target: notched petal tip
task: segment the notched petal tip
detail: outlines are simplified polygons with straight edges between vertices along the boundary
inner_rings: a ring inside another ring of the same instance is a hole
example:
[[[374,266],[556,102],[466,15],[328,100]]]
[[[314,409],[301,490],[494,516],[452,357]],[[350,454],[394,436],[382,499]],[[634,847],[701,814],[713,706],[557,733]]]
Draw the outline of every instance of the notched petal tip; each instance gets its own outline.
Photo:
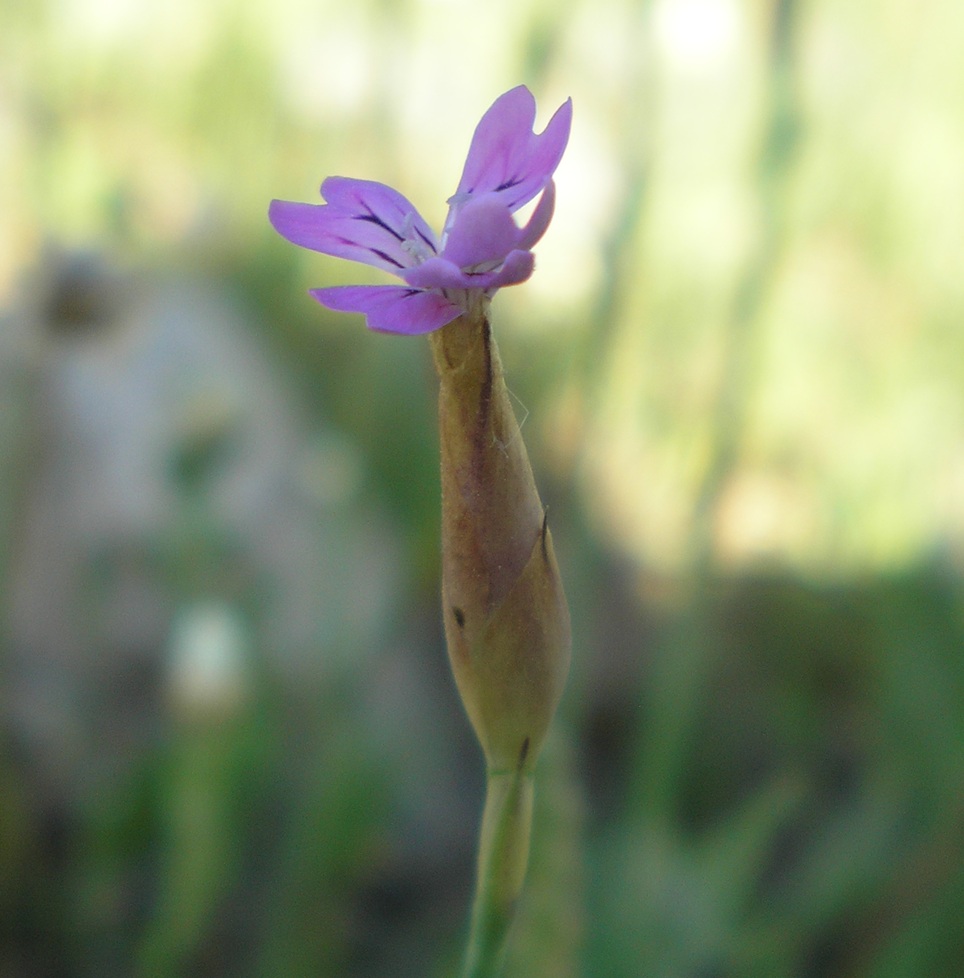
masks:
[[[535,99],[526,86],[518,86],[498,98],[483,116],[474,133],[453,203],[461,202],[467,195],[494,192],[501,193],[511,210],[521,207],[541,191],[558,166],[569,139],[572,116],[572,99],[568,99],[558,108],[543,131],[535,134],[533,127],[536,112]]]
[[[285,238],[293,243],[301,245],[301,240],[312,232],[318,210],[324,205],[319,205],[275,199],[270,202],[268,210],[268,219],[274,229]]]
[[[417,263],[420,255],[434,254],[438,249],[435,235],[407,198],[385,184],[342,177],[329,177],[322,185],[322,193],[327,202],[321,205],[275,200],[269,207],[269,219],[277,231],[294,244],[335,257],[356,261],[376,267],[395,275]]]

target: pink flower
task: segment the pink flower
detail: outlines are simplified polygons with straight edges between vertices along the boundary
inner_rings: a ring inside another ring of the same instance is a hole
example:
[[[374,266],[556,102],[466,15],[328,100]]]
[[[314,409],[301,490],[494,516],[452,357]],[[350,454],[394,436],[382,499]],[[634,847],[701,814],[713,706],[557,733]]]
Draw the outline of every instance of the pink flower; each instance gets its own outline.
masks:
[[[342,177],[328,177],[320,187],[324,205],[273,200],[268,218],[279,233],[293,243],[332,256],[362,262],[387,271],[403,280],[403,285],[339,286],[310,290],[313,297],[332,310],[365,313],[370,329],[411,335],[436,331],[503,286],[518,284],[530,278],[535,260],[531,250],[547,229],[554,208],[553,174],[565,150],[571,126],[571,99],[563,103],[541,134],[534,134],[535,99],[524,85],[501,95],[482,118],[475,131],[457,191],[449,200],[450,209],[440,241],[411,203],[397,191],[381,183]],[[526,226],[518,227],[511,214],[542,194]]]

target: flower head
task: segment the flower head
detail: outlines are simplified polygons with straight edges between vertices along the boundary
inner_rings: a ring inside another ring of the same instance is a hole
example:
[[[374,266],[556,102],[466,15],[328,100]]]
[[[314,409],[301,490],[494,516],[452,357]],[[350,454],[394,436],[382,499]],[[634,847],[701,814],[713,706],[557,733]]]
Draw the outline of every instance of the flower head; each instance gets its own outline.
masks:
[[[535,99],[524,85],[497,98],[476,128],[456,193],[449,199],[450,211],[440,240],[410,202],[399,192],[381,183],[342,177],[328,177],[320,187],[324,205],[272,200],[268,215],[275,229],[292,243],[329,255],[357,261],[388,271],[403,280],[403,285],[339,286],[310,290],[314,298],[332,310],[365,313],[370,328],[385,332],[415,334],[436,331],[503,286],[518,284],[530,278],[535,260],[531,250],[547,229],[554,206],[553,174],[566,147],[571,123],[571,99],[562,104],[541,134],[534,133]],[[541,193],[541,197],[526,225],[519,228],[511,214]]]

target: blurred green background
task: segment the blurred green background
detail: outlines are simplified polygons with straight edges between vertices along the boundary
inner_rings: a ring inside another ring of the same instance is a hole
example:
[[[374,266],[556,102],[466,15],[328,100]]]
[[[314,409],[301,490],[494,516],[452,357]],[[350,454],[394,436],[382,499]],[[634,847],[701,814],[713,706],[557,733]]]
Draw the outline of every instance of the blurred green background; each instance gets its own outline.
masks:
[[[523,81],[537,94],[540,128],[567,95],[575,101],[573,140],[558,173],[558,209],[531,282],[496,297],[493,321],[555,533],[575,622],[574,670],[555,738],[540,766],[535,853],[506,978],[945,977],[964,973],[964,244],[964,6],[954,0],[357,0],[138,3],[133,0],[0,0],[0,976],[79,976],[452,976],[464,937],[482,785],[481,763],[447,672],[439,619],[434,379],[425,342],[378,336],[310,301],[307,287],[378,279],[376,273],[292,248],[266,225],[269,199],[313,200],[326,174],[384,180],[439,224],[477,120],[498,94]]]

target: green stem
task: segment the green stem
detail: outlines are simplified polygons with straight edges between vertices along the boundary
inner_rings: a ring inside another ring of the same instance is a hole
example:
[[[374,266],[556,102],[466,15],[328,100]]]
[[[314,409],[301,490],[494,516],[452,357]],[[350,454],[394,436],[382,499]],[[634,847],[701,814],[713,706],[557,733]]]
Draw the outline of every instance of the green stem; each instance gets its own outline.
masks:
[[[490,772],[487,779],[486,798],[481,830],[476,889],[473,907],[471,928],[462,978],[495,978],[500,974],[505,957],[506,941],[525,878],[528,855],[533,806],[533,774],[517,770],[510,772]]]

